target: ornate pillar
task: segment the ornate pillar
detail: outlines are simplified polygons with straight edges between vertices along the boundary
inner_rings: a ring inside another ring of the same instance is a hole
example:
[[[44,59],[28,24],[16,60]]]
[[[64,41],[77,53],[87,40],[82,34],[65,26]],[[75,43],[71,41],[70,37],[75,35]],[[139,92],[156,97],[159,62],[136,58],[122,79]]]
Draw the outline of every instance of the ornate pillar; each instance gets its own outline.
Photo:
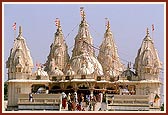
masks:
[[[65,84],[63,82],[61,85],[60,83],[61,90],[64,90],[65,88]]]
[[[95,111],[95,106],[96,102],[95,102],[93,93],[94,89],[95,88],[90,87],[92,88],[89,89],[91,94],[90,93],[91,100],[90,104],[91,102],[91,111]]]

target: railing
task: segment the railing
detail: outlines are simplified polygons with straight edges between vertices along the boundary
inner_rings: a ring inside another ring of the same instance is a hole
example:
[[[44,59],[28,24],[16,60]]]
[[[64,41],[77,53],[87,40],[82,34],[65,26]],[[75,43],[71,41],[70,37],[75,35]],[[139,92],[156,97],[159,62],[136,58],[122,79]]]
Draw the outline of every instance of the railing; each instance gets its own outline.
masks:
[[[87,75],[86,74],[85,79],[95,79],[96,80],[94,76],[92,75]],[[82,79],[82,75],[77,75],[73,78],[76,79]],[[73,80],[73,79],[72,78],[72,80]]]
[[[18,100],[18,104],[61,104],[62,103],[62,99],[61,94],[33,94],[32,102],[31,100],[30,102],[29,95],[27,94],[19,94]]]
[[[56,110],[60,111],[62,106],[61,107],[62,103],[62,98],[61,94],[33,94],[32,99],[29,98],[29,94],[19,94],[18,99],[18,109],[21,110]]]
[[[148,96],[144,95],[107,95],[108,106],[109,105],[128,105],[143,106],[149,106],[149,101]]]
[[[109,98],[113,96],[116,98],[114,99],[122,99],[120,98],[125,99],[148,99],[150,97],[147,95],[117,95],[108,94],[106,95],[108,99]]]

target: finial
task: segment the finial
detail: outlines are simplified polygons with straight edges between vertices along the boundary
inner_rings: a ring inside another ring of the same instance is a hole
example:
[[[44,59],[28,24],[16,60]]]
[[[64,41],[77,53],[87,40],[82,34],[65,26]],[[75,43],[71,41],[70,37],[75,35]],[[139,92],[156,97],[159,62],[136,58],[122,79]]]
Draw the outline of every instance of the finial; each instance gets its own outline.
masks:
[[[146,32],[146,36],[149,36],[149,29],[147,28]]]
[[[23,27],[19,26],[19,35],[22,35],[22,28]]]
[[[109,18],[105,18],[106,22],[106,30],[110,29],[110,23],[108,19]]]
[[[55,24],[57,27],[58,29],[60,26],[60,22],[59,18],[56,18],[55,23]]]
[[[84,7],[80,7],[80,13],[83,21],[85,18],[85,16]]]
[[[127,67],[127,69],[131,69],[131,62],[128,62]]]

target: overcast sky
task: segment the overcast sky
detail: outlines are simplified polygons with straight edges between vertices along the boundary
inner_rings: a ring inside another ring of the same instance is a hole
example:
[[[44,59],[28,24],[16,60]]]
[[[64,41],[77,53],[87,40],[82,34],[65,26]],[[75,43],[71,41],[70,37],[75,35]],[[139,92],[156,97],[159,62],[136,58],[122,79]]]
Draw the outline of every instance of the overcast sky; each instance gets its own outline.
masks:
[[[155,47],[158,51],[160,59],[164,65],[164,4],[103,4],[69,4],[4,4],[4,34],[4,61],[5,63],[10,54],[10,50],[13,46],[14,40],[14,32],[12,28],[13,23],[16,22],[17,24],[17,36],[18,34],[18,28],[21,24],[23,32],[23,35],[26,41],[27,45],[30,50],[33,61],[35,66],[37,61],[41,63],[45,63],[49,54],[51,44],[54,40],[54,33],[56,32],[55,19],[59,17],[61,24],[65,39],[69,49],[68,51],[71,57],[71,52],[73,48],[74,43],[74,39],[78,31],[79,26],[75,26],[80,24],[81,17],[80,16],[80,7],[84,7],[85,12],[87,21],[90,27],[89,27],[93,40],[95,46],[99,47],[103,39],[104,34],[105,30],[105,18],[107,17],[110,21],[111,26],[111,30],[114,36],[114,39],[118,49],[118,53],[122,63],[127,64],[127,61],[134,63],[137,52],[141,45],[142,41],[146,34],[146,28],[148,27],[150,32],[150,36],[152,36],[152,24],[154,24],[154,31],[153,38]],[[7,79],[7,70],[4,62],[5,73],[5,79]]]

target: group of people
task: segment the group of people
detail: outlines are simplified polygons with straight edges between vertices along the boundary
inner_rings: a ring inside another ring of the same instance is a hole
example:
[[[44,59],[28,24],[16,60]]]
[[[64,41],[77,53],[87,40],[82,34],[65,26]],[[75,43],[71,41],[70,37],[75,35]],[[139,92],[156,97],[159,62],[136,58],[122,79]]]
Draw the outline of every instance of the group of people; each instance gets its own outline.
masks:
[[[71,93],[65,94],[67,93],[62,92],[62,107],[65,109],[68,105],[68,111],[89,111],[94,110],[94,106],[96,103],[97,102],[102,102],[103,100],[103,95],[100,93],[92,96],[88,94],[85,94],[81,93],[77,94],[77,92]],[[33,94],[31,93],[29,93],[29,101],[32,102],[33,102]]]
[[[88,109],[89,110],[91,110],[91,106],[90,102],[91,98],[90,95],[84,95],[83,93],[79,94],[75,93],[77,92],[72,93],[68,93],[68,95],[66,95],[63,91],[62,94],[62,107],[65,109],[68,104],[68,111],[87,111],[84,109],[88,106],[89,106]]]
[[[62,107],[65,109],[68,104],[68,111],[87,111],[84,109],[88,109],[86,110],[91,111],[93,103],[90,102],[92,102],[97,103],[95,102],[102,100],[97,97],[99,96],[84,95],[83,93],[77,94],[76,92],[72,93],[68,93],[68,95],[66,95],[63,91],[62,94]]]

